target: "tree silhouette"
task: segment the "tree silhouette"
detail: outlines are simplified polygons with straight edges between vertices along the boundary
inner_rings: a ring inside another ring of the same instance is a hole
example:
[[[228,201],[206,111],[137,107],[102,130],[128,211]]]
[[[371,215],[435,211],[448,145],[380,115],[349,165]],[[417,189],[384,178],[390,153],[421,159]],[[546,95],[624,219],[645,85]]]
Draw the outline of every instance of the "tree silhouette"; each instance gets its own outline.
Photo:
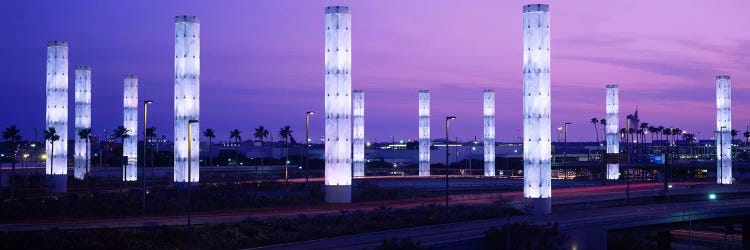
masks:
[[[209,139],[209,166],[213,166],[212,161],[212,147],[213,143],[212,142],[213,138],[215,138],[215,134],[213,129],[207,128],[203,133],[203,135]]]
[[[11,196],[11,200],[14,200],[15,190],[16,163],[16,161],[18,150],[18,142],[22,140],[19,129],[14,125],[12,125],[4,130],[2,134],[3,139],[7,141],[11,150],[12,156],[11,163],[12,169],[10,181],[11,189],[12,189]],[[0,171],[0,188],[2,181],[2,174]]]

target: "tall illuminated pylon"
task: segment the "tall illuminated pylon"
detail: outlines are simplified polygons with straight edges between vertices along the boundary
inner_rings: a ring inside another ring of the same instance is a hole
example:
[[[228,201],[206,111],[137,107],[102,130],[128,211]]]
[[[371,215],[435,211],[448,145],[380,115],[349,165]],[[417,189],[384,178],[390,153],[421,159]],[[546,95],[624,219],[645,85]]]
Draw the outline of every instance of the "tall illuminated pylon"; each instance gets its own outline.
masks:
[[[67,144],[68,138],[68,43],[64,41],[53,41],[48,43],[47,49],[46,78],[46,129],[50,128],[54,128],[60,139],[53,142],[46,140],[46,168],[45,173],[53,178],[54,185],[51,191],[56,192],[65,192],[67,184],[67,156],[68,148]],[[52,147],[54,142],[54,153]]]
[[[483,92],[483,115],[484,145],[484,176],[495,176],[495,94],[494,90],[488,89]]]
[[[365,153],[364,124],[364,102],[365,94],[363,90],[353,90],[353,111],[353,152],[353,175],[356,177],[361,177],[365,176],[365,163],[364,159]]]
[[[606,106],[605,110],[606,114],[606,123],[605,127],[607,148],[605,153],[619,153],[619,144],[620,140],[619,131],[619,96],[618,85],[606,85]],[[606,172],[608,180],[617,180],[620,174],[619,169],[619,164],[613,164],[607,163],[607,168]]]
[[[85,138],[81,138],[78,135],[78,131],[85,129],[91,129],[91,69],[88,67],[78,66],[75,71],[75,132],[76,130],[75,136],[74,178],[81,180],[84,179],[89,170],[90,153],[91,151],[90,145]]]
[[[419,102],[419,112],[418,116],[419,128],[419,176],[430,176],[430,94],[428,90],[420,90],[418,98]]]
[[[175,77],[174,100],[174,170],[173,181],[180,183],[188,182],[188,161],[191,161],[190,178],[190,184],[199,182],[200,169],[199,158],[200,147],[199,138],[199,133],[195,132],[188,139],[188,121],[193,120],[199,120],[200,108],[200,23],[197,16],[175,16]],[[194,131],[200,131],[199,122],[191,125]],[[192,144],[190,155],[188,155],[188,143]]]
[[[716,76],[716,91],[717,121],[716,128],[717,134],[716,138],[717,158],[717,183],[724,184],[732,184],[732,141],[731,132],[732,128],[731,119],[731,83],[730,76]]]
[[[351,203],[352,156],[351,151],[352,144],[351,137],[351,107],[352,103],[351,92],[351,17],[349,8],[345,6],[331,6],[325,8],[325,150],[325,201],[331,203]]]
[[[126,157],[126,160],[122,175],[124,181],[136,181],[138,177],[137,161],[138,155],[138,76],[128,75],[124,79],[124,114],[123,125],[127,130],[128,137],[124,139],[122,147],[123,147],[123,157]]]
[[[533,213],[551,213],[551,142],[550,111],[551,107],[550,88],[550,28],[549,5],[543,4],[532,4],[523,6],[523,69],[524,75],[523,102],[524,108],[523,112],[524,134],[523,148],[524,164],[524,193],[527,209]]]

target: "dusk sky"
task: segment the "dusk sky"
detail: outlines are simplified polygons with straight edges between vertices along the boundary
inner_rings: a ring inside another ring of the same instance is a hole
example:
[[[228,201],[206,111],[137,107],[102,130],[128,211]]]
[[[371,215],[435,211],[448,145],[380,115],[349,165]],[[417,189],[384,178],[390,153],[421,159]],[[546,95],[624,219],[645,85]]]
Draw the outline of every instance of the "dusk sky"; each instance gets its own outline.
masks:
[[[4,1],[0,9],[0,85],[1,128],[16,124],[25,138],[33,138],[34,128],[38,128],[40,139],[45,125],[45,62],[47,41],[60,40],[69,41],[69,130],[74,130],[73,90],[75,65],[92,67],[92,110],[94,135],[123,124],[123,75],[131,74],[140,76],[140,100],[152,99],[155,103],[149,107],[149,123],[170,139],[173,130],[174,22],[175,15],[197,15],[201,22],[201,127],[217,130],[217,140],[228,140],[230,129],[242,129],[244,139],[250,139],[254,128],[263,124],[275,135],[283,125],[290,125],[298,142],[304,139],[305,111],[312,110],[318,113],[311,118],[311,138],[321,138],[324,126],[324,7],[331,5],[350,5],[352,17],[352,87],[365,91],[365,135],[367,140],[417,139],[417,95],[419,88],[432,91],[432,138],[444,137],[444,116],[457,115],[450,133],[464,140],[482,136],[482,90],[496,89],[497,141],[517,141],[522,124],[522,4],[549,3],[551,15],[551,45],[552,127],[571,121],[570,141],[594,141],[594,129],[589,119],[605,117],[605,84],[620,85],[620,122],[638,106],[641,120],[653,125],[672,126],[698,134],[698,139],[709,139],[715,127],[715,75],[732,75],[733,128],[743,132],[750,121],[750,17],[748,0],[707,1],[647,0],[617,1],[570,0],[537,2],[521,1],[471,0],[285,1],[57,1]]]

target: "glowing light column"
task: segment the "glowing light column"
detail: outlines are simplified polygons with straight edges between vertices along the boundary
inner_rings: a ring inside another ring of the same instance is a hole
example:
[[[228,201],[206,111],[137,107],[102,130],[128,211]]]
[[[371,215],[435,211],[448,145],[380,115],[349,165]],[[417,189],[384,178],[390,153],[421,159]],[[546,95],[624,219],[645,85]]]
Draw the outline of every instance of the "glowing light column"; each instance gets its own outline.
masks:
[[[188,139],[188,121],[193,120],[199,120],[200,102],[200,24],[197,16],[176,16],[175,21],[175,80],[174,103],[174,170],[173,181],[181,183],[188,182],[188,161],[190,161],[190,184],[199,182],[200,169],[199,162],[199,133],[193,133]],[[192,126],[194,131],[200,131],[199,124],[195,122]],[[191,143],[191,152],[188,156],[188,143]]]
[[[89,170],[90,153],[91,151],[90,145],[85,138],[83,139],[78,136],[78,131],[85,129],[91,129],[91,68],[80,66],[76,68],[75,75],[75,127],[76,134],[74,135],[75,139],[75,152],[74,173],[74,177],[80,180],[84,179]]]
[[[495,95],[494,90],[484,90],[483,98],[484,106],[483,112],[484,114],[484,122],[483,126],[484,130],[484,176],[495,176],[495,106]]]
[[[46,110],[46,128],[54,128],[60,140],[54,142],[54,153],[50,141],[46,141],[46,174],[51,175],[54,182],[53,192],[66,192],[67,168],[68,114],[68,43],[64,41],[53,41],[48,43],[47,51],[46,80],[46,93],[47,97]]]
[[[606,85],[606,105],[605,109],[607,122],[605,127],[607,147],[606,152],[609,153],[619,153],[619,116],[618,118],[619,108],[618,85]],[[619,177],[619,164],[611,164],[607,163],[607,179],[612,180],[617,180]]]
[[[418,117],[419,127],[419,176],[430,176],[430,94],[428,90],[420,90],[418,98],[419,98],[419,119]]]
[[[364,160],[365,152],[364,145],[365,147],[364,132],[364,101],[365,95],[363,90],[354,90],[352,98],[353,98],[353,136],[353,169],[354,167],[353,175],[356,177],[360,177],[365,176],[365,167]]]
[[[136,181],[138,177],[137,173],[138,143],[138,76],[126,75],[124,79],[124,115],[123,126],[128,130],[127,133],[128,137],[124,139],[123,148],[123,155],[127,160],[123,169],[123,181]]]
[[[545,4],[533,4],[523,6],[523,45],[524,95],[523,99],[524,105],[523,117],[524,127],[524,193],[527,209],[533,213],[551,213],[551,169],[550,92],[550,45],[549,6]]]
[[[732,184],[732,141],[731,132],[732,128],[731,123],[731,83],[730,76],[716,76],[716,94],[717,116],[717,121],[716,128],[718,135],[716,138],[717,158],[717,183],[724,184]]]
[[[351,107],[352,103],[351,92],[351,19],[349,7],[344,6],[331,6],[325,8],[325,116],[325,173],[326,201],[330,203],[351,203],[351,177],[352,173],[351,152]]]

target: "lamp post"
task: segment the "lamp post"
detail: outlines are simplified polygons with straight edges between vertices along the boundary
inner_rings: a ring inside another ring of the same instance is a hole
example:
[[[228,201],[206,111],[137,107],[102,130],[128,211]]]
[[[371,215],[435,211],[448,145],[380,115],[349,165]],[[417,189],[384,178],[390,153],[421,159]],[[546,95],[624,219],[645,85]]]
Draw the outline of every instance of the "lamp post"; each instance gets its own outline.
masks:
[[[445,176],[445,203],[446,209],[448,208],[449,194],[448,170],[449,158],[449,125],[450,120],[456,119],[456,117],[454,116],[447,116],[446,119],[446,149]]]
[[[188,120],[188,148],[187,152],[188,156],[188,160],[187,173],[188,171],[187,180],[188,202],[188,215],[187,219],[188,235],[188,248],[190,248],[191,238],[191,205],[192,201],[191,196],[191,189],[192,181],[191,177],[192,167],[192,124],[198,123],[198,120]]]
[[[145,217],[146,209],[146,178],[145,173],[146,163],[147,131],[146,133],[147,127],[147,118],[148,106],[154,102],[150,100],[146,100],[144,103],[144,117],[143,140],[143,155],[142,180],[143,185],[142,196],[142,217],[146,218]]]
[[[312,115],[315,113],[312,111],[307,111],[306,114],[306,128],[305,149],[305,170],[306,184],[308,183],[309,179],[308,168],[309,170],[309,158],[308,151],[310,138],[309,140],[309,125],[310,115]]]
[[[566,181],[567,179],[567,172],[565,166],[564,166],[567,161],[567,143],[568,125],[569,125],[573,124],[570,122],[565,122],[564,125],[564,150],[563,165],[564,177]]]

